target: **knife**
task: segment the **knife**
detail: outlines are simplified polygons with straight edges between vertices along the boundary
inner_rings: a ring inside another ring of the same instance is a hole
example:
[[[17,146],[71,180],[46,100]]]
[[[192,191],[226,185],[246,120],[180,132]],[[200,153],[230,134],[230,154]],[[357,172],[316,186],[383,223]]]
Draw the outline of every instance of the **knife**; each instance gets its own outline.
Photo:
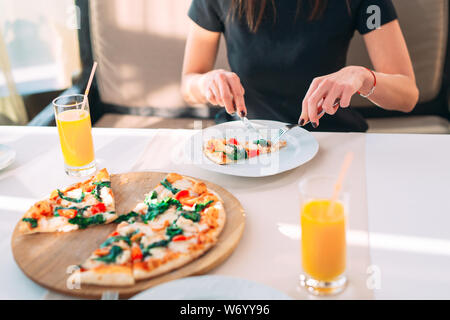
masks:
[[[246,116],[240,116],[241,120],[242,121],[244,125],[248,130],[258,132],[258,131],[248,119]]]

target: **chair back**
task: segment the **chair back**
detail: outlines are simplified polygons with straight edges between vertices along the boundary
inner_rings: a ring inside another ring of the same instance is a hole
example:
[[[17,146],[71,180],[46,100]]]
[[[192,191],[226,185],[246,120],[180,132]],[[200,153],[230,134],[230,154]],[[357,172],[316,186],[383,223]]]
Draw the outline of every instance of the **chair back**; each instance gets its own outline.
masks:
[[[99,92],[102,102],[120,106],[141,107],[178,108],[187,106],[180,95],[180,83],[186,36],[188,32],[189,19],[187,13],[191,0],[134,0],[132,6],[128,0],[90,0],[90,27],[93,56],[99,64],[97,76]],[[449,34],[448,26],[449,0],[393,0],[413,63],[420,94],[420,103],[430,102],[437,97],[441,89]],[[348,53],[348,65],[372,66],[361,35],[356,32]],[[222,39],[216,64],[217,68],[228,68],[225,45]],[[371,102],[356,96],[351,103],[355,106],[371,106]]]
[[[438,95],[441,90],[446,56],[447,44],[449,36],[448,18],[449,12],[449,0],[393,0],[408,47],[414,67],[417,83],[420,93],[419,103],[425,103],[434,100]],[[348,55],[348,65],[359,65],[372,67],[362,36],[355,32],[355,36],[351,44]],[[357,106],[368,106],[373,105],[370,101],[358,97],[352,100],[352,105]]]
[[[90,0],[90,28],[93,57],[99,64],[97,79],[99,94],[103,103],[121,106],[136,107],[178,108],[186,106],[180,93],[180,84],[186,37],[188,32],[189,18],[186,14],[192,0],[134,0],[131,5],[130,0]],[[226,51],[222,40],[216,65],[223,68],[227,67]]]

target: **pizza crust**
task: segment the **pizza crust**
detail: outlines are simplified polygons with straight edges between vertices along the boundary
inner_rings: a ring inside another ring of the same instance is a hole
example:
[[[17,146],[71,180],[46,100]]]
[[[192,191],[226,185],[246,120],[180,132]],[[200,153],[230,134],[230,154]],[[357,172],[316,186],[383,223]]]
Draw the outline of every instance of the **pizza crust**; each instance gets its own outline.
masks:
[[[110,266],[103,266],[100,268],[98,268],[81,272],[79,270],[69,276],[68,283],[75,283],[78,281],[82,284],[89,284],[107,286],[129,286],[135,283],[132,271],[131,266],[121,266],[114,265]]]

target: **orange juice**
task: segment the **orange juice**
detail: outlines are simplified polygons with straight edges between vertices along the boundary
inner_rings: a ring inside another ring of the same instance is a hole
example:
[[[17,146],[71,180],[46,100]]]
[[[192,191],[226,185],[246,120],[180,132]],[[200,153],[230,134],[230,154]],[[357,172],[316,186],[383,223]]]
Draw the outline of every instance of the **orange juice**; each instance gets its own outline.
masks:
[[[81,109],[72,109],[70,110],[64,111],[58,114],[56,119],[61,146],[62,151],[64,158],[66,164],[73,167],[80,167],[85,166],[94,161],[94,153],[91,129],[91,121],[89,112]]]
[[[329,214],[328,209],[330,204],[330,200],[313,200],[308,202],[302,207],[301,216],[302,240],[302,263],[304,271],[313,278],[320,281],[332,281],[345,272],[346,265],[346,245],[345,216],[344,208],[341,202],[336,202],[333,210]]]

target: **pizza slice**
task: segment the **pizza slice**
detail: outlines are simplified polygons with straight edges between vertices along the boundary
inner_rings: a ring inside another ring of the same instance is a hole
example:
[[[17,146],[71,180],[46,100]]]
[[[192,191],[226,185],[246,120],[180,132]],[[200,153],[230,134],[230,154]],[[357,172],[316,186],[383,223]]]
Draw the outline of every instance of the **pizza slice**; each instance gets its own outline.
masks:
[[[94,225],[110,223],[116,219],[114,196],[111,187],[111,183],[109,174],[106,169],[102,169],[97,174],[86,181],[74,184],[64,189],[57,189],[52,192],[49,197],[36,203],[26,212],[19,225],[19,230],[25,234],[41,232],[54,232],[61,231],[66,232],[74,230],[81,229]]]
[[[245,143],[245,148],[249,154],[249,158],[263,154],[272,153],[279,151],[279,150],[287,145],[286,141],[282,140],[281,140],[275,144],[273,144],[270,140],[262,139],[259,139],[248,142]]]
[[[168,210],[143,220],[150,226],[152,233],[146,233],[142,236],[140,246],[141,251],[140,258],[133,261],[133,273],[136,280],[144,279],[156,276],[178,268],[188,263],[203,254],[216,243],[225,223],[225,212],[223,203],[219,196],[211,190],[202,182],[176,174],[169,174],[147,197],[150,201],[146,208],[140,203],[134,210],[145,217],[148,212],[153,212],[153,207],[157,207],[161,203],[169,202],[170,206]]]
[[[132,240],[136,232],[136,228],[125,228],[129,225],[125,223],[118,226],[116,230],[108,236],[108,238],[101,244],[99,248],[95,250],[85,262],[78,266],[79,267],[68,279],[68,283],[93,284],[97,285],[128,286],[134,284],[134,279],[132,269]]]
[[[204,154],[212,161],[221,165],[233,163],[238,161],[256,157],[262,154],[271,153],[275,152],[286,146],[286,141],[282,140],[273,145],[270,140],[260,139],[252,141],[239,142],[236,138],[231,138],[229,139],[211,139],[205,142],[203,149]]]

